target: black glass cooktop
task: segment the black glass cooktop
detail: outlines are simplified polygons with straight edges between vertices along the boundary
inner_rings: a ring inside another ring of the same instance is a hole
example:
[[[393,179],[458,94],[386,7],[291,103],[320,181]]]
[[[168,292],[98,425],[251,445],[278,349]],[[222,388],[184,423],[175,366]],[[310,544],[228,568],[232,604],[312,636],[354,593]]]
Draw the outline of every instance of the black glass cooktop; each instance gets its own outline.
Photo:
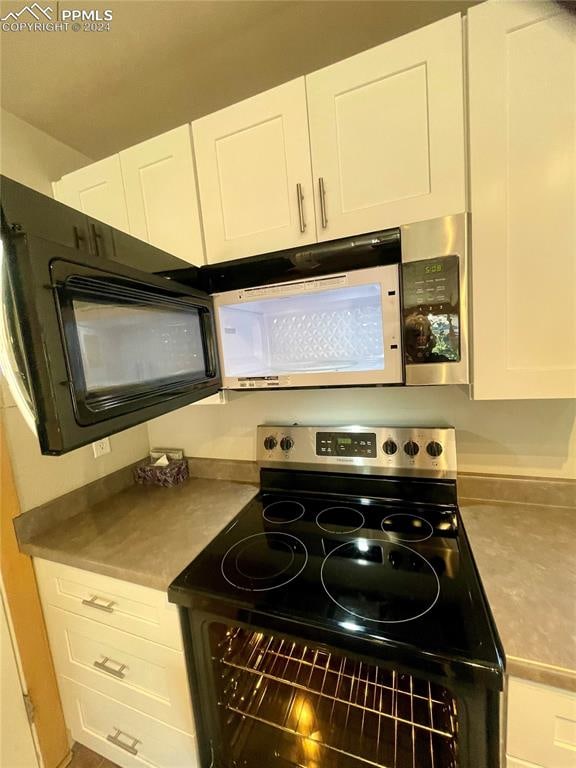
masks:
[[[354,635],[373,642],[402,644],[423,652],[501,668],[501,661],[491,621],[457,509],[383,501],[370,498],[337,500],[296,493],[288,495],[260,493],[172,583],[169,599],[189,605],[186,595],[201,594],[258,612]]]

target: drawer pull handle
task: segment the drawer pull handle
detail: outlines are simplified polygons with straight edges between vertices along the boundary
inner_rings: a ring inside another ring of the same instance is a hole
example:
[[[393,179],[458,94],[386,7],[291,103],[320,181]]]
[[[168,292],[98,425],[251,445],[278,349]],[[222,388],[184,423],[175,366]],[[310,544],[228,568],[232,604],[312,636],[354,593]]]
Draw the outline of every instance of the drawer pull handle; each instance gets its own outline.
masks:
[[[83,599],[82,604],[86,606],[110,613],[114,613],[113,607],[116,603],[113,601],[106,601],[102,598],[98,597],[97,595],[93,595],[90,599]],[[102,602],[97,602],[100,600]]]
[[[109,742],[123,749],[133,755],[137,755],[138,751],[135,746],[141,743],[140,739],[135,738],[115,727],[114,728],[115,733],[107,735],[106,738]],[[120,740],[120,735],[124,735],[127,739],[131,741],[131,745]]]
[[[100,670],[105,672],[120,679],[123,679],[127,676],[124,674],[124,670],[127,669],[127,665],[116,662],[108,657],[103,657],[102,661],[96,660],[93,662],[93,666]],[[118,669],[108,666],[108,663],[114,664],[118,665]]]

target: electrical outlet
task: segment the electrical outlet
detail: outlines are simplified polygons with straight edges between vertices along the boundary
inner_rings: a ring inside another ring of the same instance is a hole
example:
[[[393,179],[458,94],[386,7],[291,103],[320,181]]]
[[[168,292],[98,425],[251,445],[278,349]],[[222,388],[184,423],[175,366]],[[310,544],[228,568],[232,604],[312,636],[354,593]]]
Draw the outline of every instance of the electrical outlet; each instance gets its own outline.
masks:
[[[95,459],[103,455],[110,453],[111,450],[109,437],[108,439],[107,437],[92,443],[93,452]]]

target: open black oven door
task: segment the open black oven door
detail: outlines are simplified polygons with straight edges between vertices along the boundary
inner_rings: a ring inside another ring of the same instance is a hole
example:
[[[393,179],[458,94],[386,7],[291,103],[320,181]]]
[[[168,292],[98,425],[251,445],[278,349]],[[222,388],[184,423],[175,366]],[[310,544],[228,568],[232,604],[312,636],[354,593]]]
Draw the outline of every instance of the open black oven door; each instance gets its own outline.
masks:
[[[58,455],[217,393],[221,383],[215,338],[212,302],[207,294],[162,277],[31,235],[3,230],[1,264],[2,315],[0,344],[3,370],[20,409],[37,432],[42,453]]]

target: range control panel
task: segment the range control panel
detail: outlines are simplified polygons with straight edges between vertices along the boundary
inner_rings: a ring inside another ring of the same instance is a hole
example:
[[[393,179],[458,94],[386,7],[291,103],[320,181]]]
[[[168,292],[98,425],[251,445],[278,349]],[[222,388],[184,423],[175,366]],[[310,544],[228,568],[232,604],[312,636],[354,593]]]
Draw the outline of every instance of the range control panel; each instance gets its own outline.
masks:
[[[359,426],[315,427],[296,425],[260,425],[258,429],[257,455],[260,466],[271,467],[282,465],[318,471],[330,471],[381,474],[414,474],[435,477],[455,477],[457,468],[456,459],[455,430],[451,428],[409,427],[363,427]]]
[[[321,456],[367,457],[375,458],[377,454],[376,441],[376,434],[367,432],[358,434],[346,432],[316,432],[316,455]]]

